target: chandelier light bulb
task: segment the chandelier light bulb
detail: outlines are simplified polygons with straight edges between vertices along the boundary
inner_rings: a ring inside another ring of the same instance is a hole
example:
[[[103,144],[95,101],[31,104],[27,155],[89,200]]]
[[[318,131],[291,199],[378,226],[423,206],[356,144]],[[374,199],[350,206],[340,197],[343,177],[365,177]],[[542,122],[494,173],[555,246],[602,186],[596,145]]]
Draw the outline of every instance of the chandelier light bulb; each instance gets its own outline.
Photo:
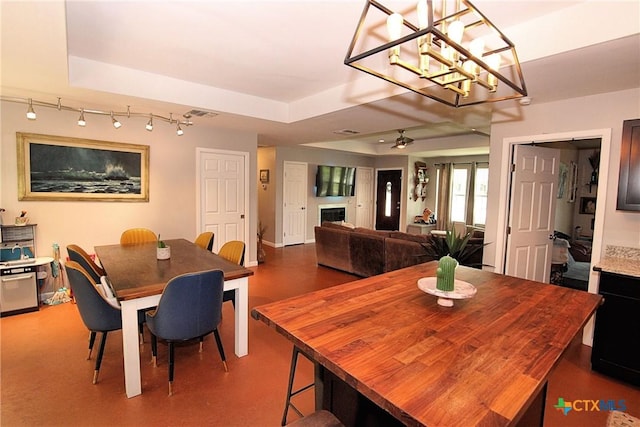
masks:
[[[486,62],[489,67],[489,71],[493,70],[498,71],[500,67],[501,60],[499,54],[494,53],[487,58]],[[492,90],[495,91],[498,82],[496,76],[489,72],[487,82],[492,86]]]
[[[448,35],[451,40],[458,44],[461,43],[465,27],[462,21],[456,20],[449,24],[448,31]]]
[[[419,29],[423,29],[427,27],[429,25],[428,18],[428,11],[427,0],[419,0],[417,4],[417,13],[418,19]]]
[[[389,39],[389,41],[393,41],[399,39],[402,35],[403,16],[398,13],[394,13],[389,15],[387,19],[387,28]],[[399,45],[392,47],[389,51],[389,59],[392,64],[397,62],[399,58],[400,52],[400,46]]]
[[[387,19],[387,29],[389,37],[389,41],[393,41],[398,39],[401,37],[402,33],[403,18],[401,14],[397,13],[392,13],[394,14],[389,15]]]
[[[35,120],[37,116],[33,108],[32,101],[32,99],[29,99],[28,102],[28,110],[26,114],[26,117],[30,120]]]

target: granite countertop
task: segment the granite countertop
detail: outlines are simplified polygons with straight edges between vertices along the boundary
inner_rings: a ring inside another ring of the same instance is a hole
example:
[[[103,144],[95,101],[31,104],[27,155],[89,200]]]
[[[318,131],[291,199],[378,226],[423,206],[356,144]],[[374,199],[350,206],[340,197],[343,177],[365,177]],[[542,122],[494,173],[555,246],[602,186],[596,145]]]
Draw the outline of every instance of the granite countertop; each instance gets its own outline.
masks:
[[[636,277],[640,277],[640,248],[633,248],[608,245],[606,248],[605,255],[598,264],[593,267],[595,271],[599,271]]]

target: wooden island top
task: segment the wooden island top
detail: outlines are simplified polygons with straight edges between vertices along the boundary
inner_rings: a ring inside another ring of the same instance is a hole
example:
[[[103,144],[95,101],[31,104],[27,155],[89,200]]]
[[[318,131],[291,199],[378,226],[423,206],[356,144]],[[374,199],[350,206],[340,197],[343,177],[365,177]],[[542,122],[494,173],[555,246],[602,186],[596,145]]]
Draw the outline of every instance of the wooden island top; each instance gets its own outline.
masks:
[[[437,297],[422,292],[416,285],[419,278],[434,276],[438,263],[434,261],[310,293],[254,308],[251,316],[263,321],[286,337],[317,362],[347,384],[406,425],[450,426],[513,425],[521,419],[535,398],[546,390],[547,379],[573,338],[578,334],[599,305],[601,296],[593,294],[460,266],[456,271],[456,279],[473,284],[478,292],[472,299],[455,301],[454,307],[446,308],[436,304]]]

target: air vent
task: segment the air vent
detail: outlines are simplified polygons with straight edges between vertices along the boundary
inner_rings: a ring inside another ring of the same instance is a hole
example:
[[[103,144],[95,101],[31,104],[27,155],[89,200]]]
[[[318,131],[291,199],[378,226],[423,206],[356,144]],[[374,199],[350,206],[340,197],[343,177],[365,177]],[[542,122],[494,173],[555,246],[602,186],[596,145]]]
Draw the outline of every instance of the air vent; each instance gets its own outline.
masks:
[[[360,133],[360,132],[353,130],[347,129],[344,129],[340,130],[334,130],[333,132],[334,134],[345,135],[355,135]]]
[[[194,109],[183,114],[183,117],[188,118],[195,116],[196,117],[205,117],[209,118],[214,117],[218,115],[219,114],[211,111],[198,110]]]

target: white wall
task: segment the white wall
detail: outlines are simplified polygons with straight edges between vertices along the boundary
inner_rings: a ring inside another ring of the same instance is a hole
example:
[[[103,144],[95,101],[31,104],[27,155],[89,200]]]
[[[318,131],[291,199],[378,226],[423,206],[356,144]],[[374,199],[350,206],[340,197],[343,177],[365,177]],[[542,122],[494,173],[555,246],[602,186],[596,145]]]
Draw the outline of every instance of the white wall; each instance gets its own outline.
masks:
[[[132,227],[146,227],[162,235],[163,239],[182,238],[193,240],[197,234],[196,213],[196,148],[201,147],[250,152],[250,176],[248,186],[250,203],[245,214],[249,224],[247,264],[256,262],[256,233],[257,219],[256,172],[257,134],[235,132],[198,125],[186,128],[182,138],[176,135],[174,126],[157,121],[152,133],[145,130],[146,119],[140,118],[121,119],[123,126],[117,130],[112,127],[108,117],[86,115],[87,125],[84,129],[76,125],[78,113],[39,108],[37,120],[31,122],[25,118],[26,105],[2,102],[1,107],[0,206],[6,209],[4,220],[9,224],[20,210],[26,210],[32,223],[37,223],[37,255],[52,255],[52,243],[60,243],[62,257],[66,257],[66,244],[75,243],[93,253],[93,246],[117,243],[123,230]],[[150,145],[149,202],[18,201],[17,182],[16,131],[146,145]]]
[[[602,250],[608,245],[616,245],[634,247],[640,247],[640,212],[616,211],[616,203],[621,144],[622,125],[624,120],[640,117],[640,89],[629,90],[561,101],[538,105],[534,102],[529,106],[510,110],[503,116],[494,115],[491,131],[489,188],[488,203],[488,219],[484,242],[495,242],[498,235],[498,219],[504,217],[502,194],[501,189],[508,178],[502,171],[502,156],[504,139],[513,137],[554,133],[565,133],[607,128],[611,129],[610,157],[608,178],[609,186],[604,214],[604,220]],[[495,243],[485,247],[483,263],[494,266],[496,262]],[[509,116],[520,118],[509,120]]]

